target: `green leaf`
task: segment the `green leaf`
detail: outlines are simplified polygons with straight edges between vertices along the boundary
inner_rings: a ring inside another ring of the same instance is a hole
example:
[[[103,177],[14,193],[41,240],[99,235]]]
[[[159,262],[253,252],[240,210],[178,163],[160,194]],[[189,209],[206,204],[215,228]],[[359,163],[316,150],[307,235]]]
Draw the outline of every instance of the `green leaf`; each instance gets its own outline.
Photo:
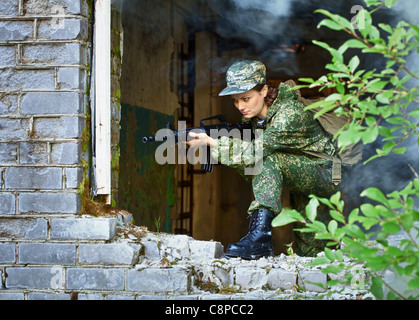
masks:
[[[377,223],[378,225],[378,220],[376,219],[365,217],[360,217],[359,220],[362,224],[362,226],[366,229],[364,230],[369,230],[371,227],[376,225]]]
[[[371,81],[367,84],[367,92],[374,93],[378,91],[383,89],[388,83],[388,81],[380,81],[380,79],[375,79]]]
[[[364,144],[368,144],[373,142],[376,141],[379,133],[378,127],[376,126],[372,126],[374,127],[370,127],[365,130],[362,136],[362,140]]]
[[[327,258],[332,262],[334,262],[336,260],[334,252],[330,249],[329,248],[325,248],[324,251],[326,258]]]
[[[349,48],[357,48],[361,49],[368,48],[367,44],[366,44],[359,40],[355,39],[352,39],[348,40],[341,46],[345,46]]]
[[[331,220],[328,225],[328,229],[331,234],[334,235],[335,232],[337,228],[337,222],[335,220]]]
[[[318,29],[324,26],[330,29],[339,31],[345,29],[341,25],[334,21],[329,19],[325,19],[321,21],[317,26]]]
[[[391,138],[393,136],[391,130],[389,128],[382,126],[380,126],[379,129],[379,134],[386,138]]]
[[[273,219],[272,224],[273,227],[277,227],[287,225],[294,222],[299,221],[304,221],[304,219],[301,214],[297,211],[293,209],[283,208],[282,212]]]
[[[335,101],[340,100],[342,99],[342,95],[338,93],[334,93],[330,95],[324,100],[327,101]]]
[[[353,74],[358,67],[360,63],[360,60],[358,56],[354,56],[349,62],[348,65],[350,69],[352,74]]]
[[[372,293],[378,300],[382,300],[383,298],[384,293],[383,292],[383,283],[381,278],[377,277],[373,277],[372,280],[371,288],[370,289]]]
[[[393,148],[393,153],[398,154],[400,155],[405,153],[407,149],[406,147],[402,147],[394,149]]]
[[[349,21],[345,18],[341,16],[336,14],[332,14],[332,13],[326,10],[322,9],[319,9],[314,11],[316,13],[320,13],[325,15],[331,19],[332,20],[343,26],[345,28],[351,30],[349,31],[353,31],[353,27],[350,21]]]
[[[354,222],[358,221],[359,215],[359,210],[360,209],[356,208],[352,210],[348,217],[348,222],[349,224],[353,224]]]
[[[343,254],[341,250],[336,250],[335,255],[336,259],[340,262],[344,261],[343,260]]]
[[[419,288],[419,278],[415,278],[411,280],[408,283],[408,289],[411,290],[415,290]]]
[[[346,233],[350,236],[360,239],[364,239],[366,237],[364,233],[360,227],[358,225],[354,224],[347,224],[349,225],[345,226]]]
[[[354,132],[354,130],[348,129],[348,130],[341,132],[338,137],[338,147],[340,148],[345,147],[358,142],[361,138],[361,136],[360,135],[356,135],[357,132]]]
[[[413,117],[414,118],[419,118],[419,108],[411,112],[409,112],[409,116]]]
[[[321,100],[306,106],[304,110],[310,110],[315,109],[320,107],[324,108],[325,106],[332,105],[334,108],[334,102],[332,101],[327,101]]]
[[[382,227],[384,231],[389,233],[392,234],[398,233],[400,230],[400,226],[395,222],[390,221],[382,223]]]
[[[315,40],[311,41],[313,42],[313,44],[317,45],[327,50],[331,49],[330,48],[330,47],[327,43]]]
[[[344,223],[345,223],[345,219],[344,216],[335,210],[330,210],[330,214],[333,219],[339,222]]]
[[[378,26],[383,30],[390,34],[394,33],[393,32],[393,30],[391,26],[387,24],[381,23],[379,23]]]
[[[325,257],[318,257],[311,262],[305,265],[305,266],[309,267],[321,265],[325,264],[329,264],[330,262],[330,260]]]
[[[299,78],[298,80],[301,82],[314,83],[314,80],[311,78]]]
[[[368,7],[372,6],[376,6],[381,5],[381,1],[377,0],[365,0],[366,3]]]
[[[367,203],[360,205],[360,208],[362,212],[365,216],[374,218],[379,219],[380,217],[376,209],[372,204]]]
[[[317,214],[317,209],[319,205],[319,201],[315,198],[312,198],[306,207],[306,215],[308,219],[312,222],[314,222],[316,218]]]
[[[385,0],[385,7],[386,5],[389,9],[390,8],[395,5],[395,3],[398,1],[396,0]]]
[[[358,13],[357,18],[357,25],[363,37],[366,38],[370,33],[372,26],[372,21],[371,14],[366,10],[362,10]]]
[[[369,188],[365,190],[361,193],[361,197],[366,197],[372,200],[383,203],[384,204],[388,204],[388,201],[384,194],[377,188],[376,188],[372,187],[374,188]]]

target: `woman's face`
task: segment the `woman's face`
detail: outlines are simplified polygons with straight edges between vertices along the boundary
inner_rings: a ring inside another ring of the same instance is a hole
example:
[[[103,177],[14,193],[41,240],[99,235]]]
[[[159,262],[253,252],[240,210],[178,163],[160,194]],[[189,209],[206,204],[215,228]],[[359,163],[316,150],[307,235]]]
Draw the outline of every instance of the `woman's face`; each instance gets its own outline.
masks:
[[[266,97],[268,91],[268,87],[266,84],[260,92],[253,89],[243,93],[231,95],[233,102],[235,106],[243,115],[247,120],[254,117],[258,117],[260,119],[266,119],[266,114],[268,107],[265,102],[264,98]]]

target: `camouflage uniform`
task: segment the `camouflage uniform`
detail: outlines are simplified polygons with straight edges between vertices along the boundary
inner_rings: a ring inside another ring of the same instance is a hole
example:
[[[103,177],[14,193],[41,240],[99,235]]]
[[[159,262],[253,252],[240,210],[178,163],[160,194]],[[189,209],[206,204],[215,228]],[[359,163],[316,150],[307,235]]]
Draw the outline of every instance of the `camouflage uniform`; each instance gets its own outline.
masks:
[[[249,214],[256,209],[265,208],[277,214],[281,213],[281,195],[283,187],[289,189],[292,195],[291,199],[293,207],[303,213],[308,202],[308,195],[313,194],[323,197],[329,197],[338,190],[338,186],[332,183],[332,162],[306,154],[305,150],[325,153],[329,155],[334,155],[336,149],[330,139],[310,112],[304,110],[304,106],[298,101],[294,91],[289,91],[290,87],[284,83],[280,84],[277,98],[268,109],[266,119],[262,127],[263,131],[263,159],[258,159],[254,150],[254,143],[229,137],[221,137],[218,141],[218,148],[213,148],[211,152],[213,157],[217,158],[220,163],[237,169],[243,175],[245,167],[253,165],[258,161],[262,160],[262,170],[259,174],[252,176],[244,176],[251,179],[255,199],[251,204],[248,210]],[[303,256],[313,256],[324,249],[325,241],[314,240],[314,234],[296,232],[296,253]],[[318,214],[318,219],[328,222],[329,217],[329,211],[322,209]],[[242,152],[238,158],[233,152],[233,145],[237,147],[239,143]],[[254,122],[254,127],[257,128],[257,118],[246,120]],[[228,158],[220,156],[226,153],[230,155]]]

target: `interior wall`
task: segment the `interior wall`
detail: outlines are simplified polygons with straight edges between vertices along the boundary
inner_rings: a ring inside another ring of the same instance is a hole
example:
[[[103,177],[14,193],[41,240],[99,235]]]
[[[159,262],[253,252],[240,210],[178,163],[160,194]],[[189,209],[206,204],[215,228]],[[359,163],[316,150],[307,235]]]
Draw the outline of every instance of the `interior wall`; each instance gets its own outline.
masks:
[[[133,213],[135,224],[148,226],[149,230],[171,232],[171,224],[173,207],[176,200],[176,192],[174,182],[174,165],[157,165],[154,156],[157,144],[142,144],[142,137],[156,134],[158,129],[165,128],[167,122],[173,122],[176,111],[179,107],[176,91],[176,71],[179,67],[176,59],[181,43],[187,43],[186,27],[182,24],[176,23],[178,30],[174,30],[174,19],[180,19],[174,14],[170,1],[158,0],[125,0],[122,4],[122,21],[124,33],[123,62],[120,82],[121,90],[121,128],[120,145],[121,151],[119,165],[119,206]]]

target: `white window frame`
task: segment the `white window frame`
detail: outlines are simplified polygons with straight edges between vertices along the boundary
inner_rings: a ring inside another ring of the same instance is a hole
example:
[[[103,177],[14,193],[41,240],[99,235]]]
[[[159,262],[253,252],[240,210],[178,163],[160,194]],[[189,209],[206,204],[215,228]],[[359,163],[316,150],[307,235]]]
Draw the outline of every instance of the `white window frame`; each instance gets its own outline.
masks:
[[[95,175],[97,190],[97,194],[105,196],[107,205],[111,203],[111,0],[95,0],[95,14],[94,37],[94,81],[95,103],[95,156],[96,160],[95,167]]]

